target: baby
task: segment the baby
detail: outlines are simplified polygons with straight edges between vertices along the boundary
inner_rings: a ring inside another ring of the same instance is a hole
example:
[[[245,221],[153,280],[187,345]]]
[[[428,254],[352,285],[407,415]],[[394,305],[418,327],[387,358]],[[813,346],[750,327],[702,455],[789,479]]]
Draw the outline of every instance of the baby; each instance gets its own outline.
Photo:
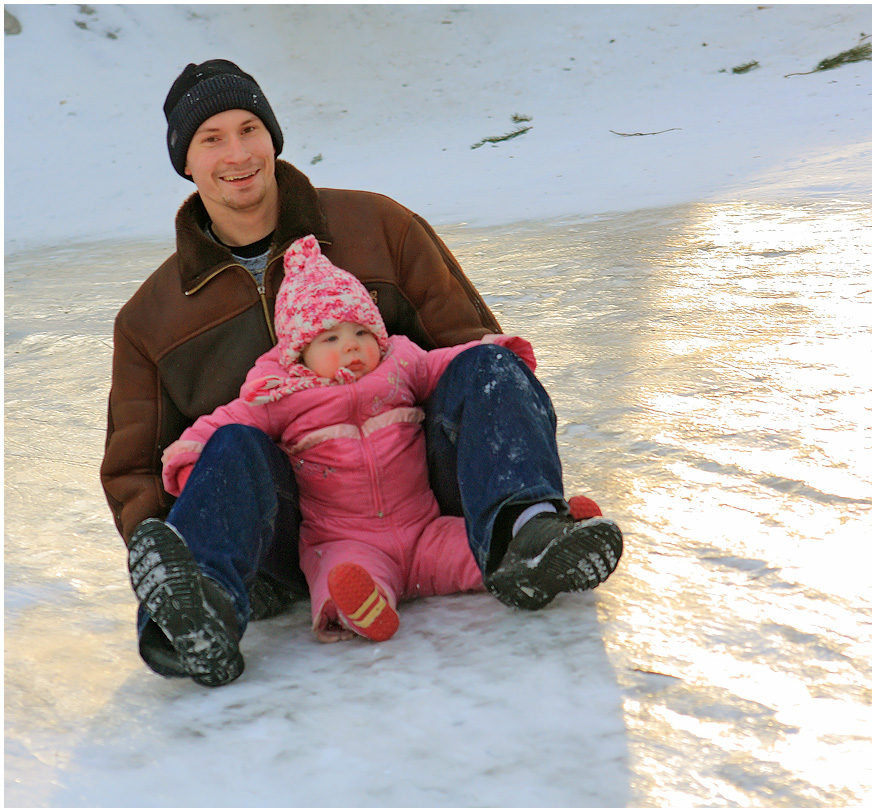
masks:
[[[429,485],[422,408],[449,363],[461,352],[482,342],[502,344],[517,353],[532,370],[536,366],[530,343],[515,336],[491,335],[481,341],[426,352],[404,336],[389,337],[378,309],[363,284],[325,258],[312,234],[293,243],[284,257],[285,276],[276,301],[275,316],[278,344],[257,360],[236,400],[201,418],[165,451],[163,477],[166,491],[178,496],[206,441],[218,427],[232,423],[251,425],[271,436],[290,457],[298,484],[302,517],[299,539],[300,565],[310,589],[314,633],[321,642],[333,642],[358,635],[376,641],[388,640],[399,627],[397,608],[400,599],[484,589],[483,576],[470,549],[463,518],[442,515]]]

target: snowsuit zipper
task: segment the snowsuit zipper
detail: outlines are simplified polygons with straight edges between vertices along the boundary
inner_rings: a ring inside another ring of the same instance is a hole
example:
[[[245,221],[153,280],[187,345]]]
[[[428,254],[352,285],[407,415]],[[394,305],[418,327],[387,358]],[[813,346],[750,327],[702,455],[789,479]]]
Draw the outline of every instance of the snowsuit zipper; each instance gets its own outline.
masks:
[[[361,434],[362,427],[358,412],[359,399],[356,387],[350,387],[350,392],[353,405],[353,413],[356,417],[356,421],[360,432],[360,438],[368,469],[374,505],[377,517],[383,519],[384,515],[380,493],[380,486],[378,480],[378,472],[370,442],[368,438]]]

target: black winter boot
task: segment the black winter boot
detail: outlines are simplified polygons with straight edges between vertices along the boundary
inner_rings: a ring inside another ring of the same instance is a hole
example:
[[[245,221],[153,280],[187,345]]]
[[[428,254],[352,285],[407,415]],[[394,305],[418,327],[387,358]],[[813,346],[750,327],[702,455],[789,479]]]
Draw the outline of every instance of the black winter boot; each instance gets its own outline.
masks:
[[[244,669],[244,661],[238,647],[238,623],[231,598],[219,585],[202,575],[184,541],[173,527],[158,519],[147,519],[138,526],[131,538],[128,560],[131,582],[137,597],[166,636],[179,656],[182,668],[195,682],[210,687],[224,685],[239,677]]]
[[[544,512],[527,521],[512,540],[496,570],[485,578],[485,584],[498,599],[509,606],[532,610],[543,608],[560,593],[592,589],[607,579],[617,566],[622,554],[623,544],[621,531],[613,521],[600,517],[576,521],[568,516]]]
[[[248,587],[248,593],[251,609],[250,621],[256,621],[271,618],[283,612],[297,601],[306,598],[308,594],[306,583],[302,586],[282,584],[266,573],[258,572]]]

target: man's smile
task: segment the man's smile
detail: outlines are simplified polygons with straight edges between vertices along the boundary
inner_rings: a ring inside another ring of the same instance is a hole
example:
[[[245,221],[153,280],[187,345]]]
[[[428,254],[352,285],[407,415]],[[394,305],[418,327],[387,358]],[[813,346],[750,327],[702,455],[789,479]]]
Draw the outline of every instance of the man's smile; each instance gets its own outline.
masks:
[[[256,175],[260,170],[256,169],[248,172],[234,174],[220,175],[220,180],[229,183],[235,183],[248,180]]]

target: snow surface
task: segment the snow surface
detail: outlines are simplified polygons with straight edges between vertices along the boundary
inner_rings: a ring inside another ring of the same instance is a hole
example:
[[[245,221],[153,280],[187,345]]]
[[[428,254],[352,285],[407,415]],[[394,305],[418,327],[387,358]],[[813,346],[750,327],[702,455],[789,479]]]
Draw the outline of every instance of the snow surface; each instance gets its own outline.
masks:
[[[871,32],[871,6],[806,5],[640,6],[59,6],[7,5],[24,29],[5,43],[5,801],[8,806],[858,806],[870,792],[871,436],[870,432],[870,61],[798,77]],[[309,634],[306,606],[250,628],[243,643],[248,668],[239,681],[215,692],[153,676],[136,657],[124,554],[97,485],[114,313],[171,248],[173,212],[193,187],[171,172],[160,104],[184,64],[218,56],[235,60],[259,79],[285,131],[284,154],[320,185],[365,188],[395,196],[437,225],[508,331],[533,337],[542,379],[555,400],[568,492],[592,494],[625,530],[628,550],[615,577],[591,594],[560,597],[542,613],[511,612],[485,594],[425,600],[403,606],[401,631],[387,644],[318,645]],[[513,115],[531,117],[531,131],[496,146],[472,144],[513,130]],[[731,69],[755,59],[761,67],[741,75]]]
[[[747,191],[868,194],[871,126],[869,61],[810,76],[785,77],[857,45],[862,34],[871,34],[869,5],[523,5],[311,6],[162,5],[66,6],[7,4],[24,31],[5,38],[6,251],[31,243],[88,237],[169,236],[172,212],[193,186],[169,170],[162,105],[172,81],[187,63],[221,56],[237,62],[259,79],[286,136],[283,157],[304,170],[316,185],[378,190],[401,201],[436,224],[483,224],[640,208],[718,198]],[[508,142],[471,149],[478,141],[514,131],[513,115],[530,117],[531,131]],[[754,61],[761,67],[739,76],[731,69]],[[668,132],[651,136],[619,137],[618,133]]]

